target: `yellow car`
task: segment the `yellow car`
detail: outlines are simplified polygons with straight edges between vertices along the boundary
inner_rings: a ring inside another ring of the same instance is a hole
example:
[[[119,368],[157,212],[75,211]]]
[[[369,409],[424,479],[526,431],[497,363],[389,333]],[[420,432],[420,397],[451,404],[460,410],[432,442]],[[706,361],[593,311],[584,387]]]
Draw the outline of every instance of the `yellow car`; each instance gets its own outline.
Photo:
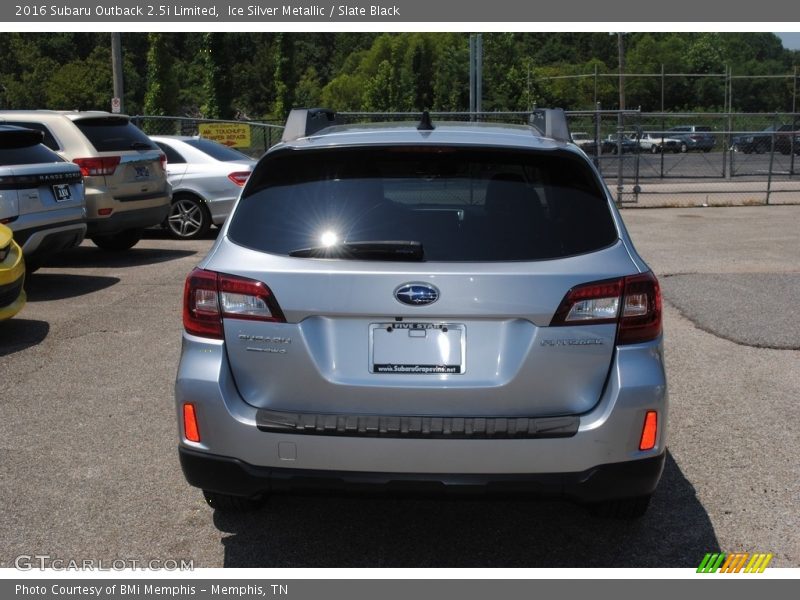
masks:
[[[13,232],[4,225],[0,224],[0,321],[11,318],[22,309],[26,301],[26,297],[23,287],[25,272],[25,267],[21,247],[13,240]]]

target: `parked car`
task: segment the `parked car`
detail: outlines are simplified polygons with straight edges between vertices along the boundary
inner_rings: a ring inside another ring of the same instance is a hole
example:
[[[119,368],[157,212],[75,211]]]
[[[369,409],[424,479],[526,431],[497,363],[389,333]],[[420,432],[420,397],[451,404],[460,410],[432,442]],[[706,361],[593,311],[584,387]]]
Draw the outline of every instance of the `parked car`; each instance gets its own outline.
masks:
[[[38,269],[48,257],[57,252],[79,245],[84,238],[87,226],[83,181],[79,167],[65,161],[42,143],[43,135],[41,131],[0,124],[0,223],[6,224],[13,231],[16,242],[22,246],[29,272]]]
[[[13,232],[7,226],[0,224],[0,321],[11,318],[23,308],[26,301],[26,295],[23,287],[25,276],[25,265],[22,250],[13,237]]]
[[[138,243],[144,228],[162,223],[170,208],[171,191],[166,177],[165,156],[145,134],[131,123],[128,116],[99,111],[65,111],[34,110],[30,111],[0,111],[0,122],[39,130],[44,133],[44,144],[63,158],[78,165],[84,177],[86,188],[87,234],[97,246],[109,250],[126,250]]]
[[[800,154],[800,127],[796,128],[789,124],[783,124],[778,126],[769,126],[759,133],[747,133],[739,135],[733,137],[731,149],[736,152],[763,154],[771,150],[774,136],[774,149],[782,154],[787,155],[792,151],[796,154]]]
[[[664,133],[658,132],[643,132],[639,139],[639,145],[641,150],[646,152],[655,153],[670,151],[675,153],[680,152],[680,142],[679,140]]]
[[[566,118],[561,110],[534,110],[530,126],[461,122],[433,123],[426,112],[418,123],[337,125],[335,112],[320,109],[291,111],[281,142],[260,159],[210,252],[185,281],[182,350],[175,387],[180,459],[187,482],[204,490],[207,502],[219,511],[252,508],[272,492],[306,486],[514,490],[531,489],[588,502],[600,513],[631,517],[643,514],[662,471],[665,456],[667,403],[661,332],[661,300],[657,278],[636,252],[610,194],[588,157],[570,142]]]
[[[597,152],[597,144],[594,137],[584,132],[571,133],[571,140],[589,156],[595,156]],[[601,143],[601,152],[603,151]]]
[[[712,133],[712,128],[707,126],[685,125],[672,127],[668,131],[669,136],[678,140],[679,146],[679,151],[683,153],[691,151],[696,151],[709,152],[716,146],[716,139]]]
[[[171,211],[163,224],[174,238],[191,239],[202,237],[212,224],[222,225],[256,163],[251,157],[217,142],[199,137],[177,136],[151,136],[151,138],[167,156],[167,174],[173,193]]]
[[[621,149],[623,154],[628,153],[635,153],[639,151],[640,146],[634,134],[630,134],[626,135],[623,135],[621,142]],[[618,134],[611,134],[602,140],[602,153],[618,154],[619,150],[618,138]]]

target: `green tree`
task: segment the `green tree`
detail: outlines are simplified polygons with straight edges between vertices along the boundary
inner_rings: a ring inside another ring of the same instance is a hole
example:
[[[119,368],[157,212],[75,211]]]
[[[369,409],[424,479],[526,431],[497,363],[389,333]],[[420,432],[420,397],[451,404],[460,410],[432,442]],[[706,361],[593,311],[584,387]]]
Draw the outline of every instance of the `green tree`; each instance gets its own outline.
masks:
[[[221,33],[203,33],[201,56],[205,73],[203,89],[204,95],[204,104],[200,107],[203,114],[206,118],[227,119],[231,118],[233,110],[231,105],[232,93],[230,84],[229,67],[225,57],[226,46],[225,41],[225,34]]]
[[[173,115],[178,114],[178,83],[173,64],[173,52],[168,35],[163,33],[148,33],[149,49],[147,55],[147,87],[144,97],[144,113],[148,115]]]

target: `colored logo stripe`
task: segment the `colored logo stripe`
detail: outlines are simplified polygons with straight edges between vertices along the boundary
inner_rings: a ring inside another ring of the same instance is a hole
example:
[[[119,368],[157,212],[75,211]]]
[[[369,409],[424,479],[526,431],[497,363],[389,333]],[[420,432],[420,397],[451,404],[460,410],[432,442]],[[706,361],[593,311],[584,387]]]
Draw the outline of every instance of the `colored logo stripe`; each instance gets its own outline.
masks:
[[[730,554],[720,553],[706,553],[696,572],[701,573],[713,573],[718,571],[721,573],[739,573],[744,569],[743,573],[763,573],[772,559],[774,554],[767,554],[759,553],[755,554],[745,553],[734,553]]]
[[[772,554],[755,554],[745,569],[744,573],[763,573],[773,556]]]

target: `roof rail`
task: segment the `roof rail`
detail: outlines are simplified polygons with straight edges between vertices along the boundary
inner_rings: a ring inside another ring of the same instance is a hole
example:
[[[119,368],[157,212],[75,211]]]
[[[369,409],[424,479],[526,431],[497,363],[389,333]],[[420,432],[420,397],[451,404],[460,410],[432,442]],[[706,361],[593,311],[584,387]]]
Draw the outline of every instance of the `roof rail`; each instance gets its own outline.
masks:
[[[308,109],[302,108],[300,109],[292,109],[287,119],[282,137],[283,142],[290,141],[309,136],[327,127],[339,124],[334,110],[323,108],[314,108]]]
[[[534,109],[529,118],[529,125],[536,129],[545,137],[551,138],[557,141],[568,142],[572,141],[567,120],[563,109],[557,108],[552,109]]]

